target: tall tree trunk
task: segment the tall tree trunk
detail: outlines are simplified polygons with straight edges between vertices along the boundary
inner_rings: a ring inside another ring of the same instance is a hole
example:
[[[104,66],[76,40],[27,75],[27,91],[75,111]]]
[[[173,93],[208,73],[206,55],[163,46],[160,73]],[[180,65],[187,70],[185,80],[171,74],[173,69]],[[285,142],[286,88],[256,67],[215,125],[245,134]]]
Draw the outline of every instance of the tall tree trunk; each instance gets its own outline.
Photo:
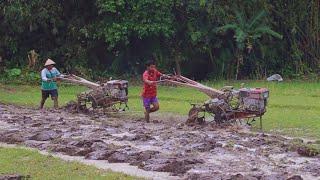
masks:
[[[239,57],[237,57],[237,61],[236,70],[235,80],[238,80],[238,75],[239,71],[240,61]]]
[[[216,68],[213,56],[211,48],[209,47],[208,51],[209,55],[213,70],[214,72],[216,69]]]
[[[319,20],[320,8],[320,4],[319,0],[313,0],[311,3],[310,22],[311,20],[309,29],[311,38],[311,50],[310,54],[312,54],[311,64],[316,67],[319,63],[320,55],[320,46],[319,48],[320,40],[320,25]]]
[[[180,57],[178,53],[175,53],[174,60],[175,60],[176,68],[176,73],[179,75],[181,75],[181,70],[180,61]]]
[[[236,53],[236,59],[237,57],[236,62],[237,60],[236,65],[236,71],[235,80],[239,80],[238,79],[240,68],[240,66],[243,62],[243,57],[242,50],[238,49]]]
[[[4,71],[5,67],[4,66],[4,61],[1,55],[0,56],[0,73]]]

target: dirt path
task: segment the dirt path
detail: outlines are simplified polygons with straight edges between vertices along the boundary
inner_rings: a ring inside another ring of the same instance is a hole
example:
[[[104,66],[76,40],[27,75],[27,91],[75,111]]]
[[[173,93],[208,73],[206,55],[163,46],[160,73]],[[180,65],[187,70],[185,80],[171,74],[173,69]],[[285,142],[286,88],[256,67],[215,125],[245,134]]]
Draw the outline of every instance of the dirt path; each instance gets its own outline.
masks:
[[[0,104],[0,142],[12,144],[22,144],[26,146],[77,157],[81,156],[88,160],[102,160],[95,162],[107,163],[128,163],[145,171],[165,172],[182,179],[286,179],[291,178],[320,179],[320,155],[312,158],[302,157],[291,149],[291,140],[277,136],[270,136],[259,134],[254,134],[235,127],[221,128],[206,126],[202,127],[198,126],[190,127],[185,125],[174,117],[163,117],[152,123],[145,123],[137,119],[124,117],[120,118],[113,118],[105,116],[89,116],[82,114],[72,114],[62,110],[60,111],[42,113],[36,110]]]

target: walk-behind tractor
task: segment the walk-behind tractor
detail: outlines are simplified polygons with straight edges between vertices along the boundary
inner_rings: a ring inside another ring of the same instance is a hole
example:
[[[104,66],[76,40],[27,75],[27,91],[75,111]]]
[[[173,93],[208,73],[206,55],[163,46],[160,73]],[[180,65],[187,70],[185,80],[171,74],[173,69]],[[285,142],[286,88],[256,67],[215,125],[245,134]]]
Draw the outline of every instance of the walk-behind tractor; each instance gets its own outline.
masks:
[[[205,114],[207,113],[213,116],[215,122],[219,124],[225,122],[229,122],[238,120],[243,119],[248,119],[247,123],[250,123],[249,120],[256,120],[253,118],[260,117],[260,126],[262,129],[262,123],[261,118],[266,111],[267,102],[269,95],[268,89],[264,88],[242,88],[238,90],[233,89],[231,86],[225,87],[220,90],[214,89],[192,80],[180,75],[167,75],[162,77],[160,81],[169,84],[183,86],[193,88],[198,90],[208,95],[211,98],[202,104],[193,104],[189,112],[188,117],[187,123],[201,123],[205,122]]]
[[[101,84],[95,83],[74,75],[65,75],[59,79],[75,84],[83,85],[89,88],[89,90],[81,93],[77,95],[77,102],[69,103],[68,106],[69,109],[75,110],[78,112],[89,112],[98,109],[116,111],[123,111],[128,109],[127,103],[128,101],[128,81],[124,80],[111,80]]]

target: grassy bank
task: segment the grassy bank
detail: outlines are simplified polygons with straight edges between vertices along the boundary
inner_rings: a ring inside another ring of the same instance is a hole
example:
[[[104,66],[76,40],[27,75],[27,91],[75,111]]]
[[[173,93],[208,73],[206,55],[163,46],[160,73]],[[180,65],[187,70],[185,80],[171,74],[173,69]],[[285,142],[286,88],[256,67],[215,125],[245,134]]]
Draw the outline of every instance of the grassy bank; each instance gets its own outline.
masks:
[[[264,129],[271,132],[284,134],[292,136],[299,136],[315,138],[320,138],[320,83],[314,82],[292,82],[274,83],[254,81],[247,81],[245,85],[247,87],[267,87],[270,91],[270,95],[267,112],[263,119],[264,125]],[[190,107],[190,103],[200,103],[206,100],[207,96],[195,90],[186,88],[163,87],[159,87],[160,112],[171,112],[186,115]],[[40,91],[38,87],[28,86],[6,85],[0,85],[0,102],[10,103],[37,107],[40,100]],[[131,112],[142,112],[143,108],[142,107],[140,96],[141,86],[131,86],[129,90],[129,104]],[[63,86],[59,88],[60,100],[60,104],[64,104],[71,100],[75,100],[75,95],[85,89],[84,87],[74,86]],[[232,85],[238,88],[242,82],[239,81],[235,82],[218,82],[216,83],[212,82],[204,83],[209,86],[217,88],[221,88],[225,85]],[[48,100],[47,107],[52,106],[52,102]]]
[[[35,151],[18,148],[6,148],[0,147],[0,175],[13,174],[17,174],[25,176],[30,176],[31,179],[129,179],[135,179],[134,177],[128,176],[124,174],[111,172],[111,171],[100,170],[96,168],[89,166],[84,165],[80,163],[72,162],[66,162],[62,160],[49,156],[42,155]]]

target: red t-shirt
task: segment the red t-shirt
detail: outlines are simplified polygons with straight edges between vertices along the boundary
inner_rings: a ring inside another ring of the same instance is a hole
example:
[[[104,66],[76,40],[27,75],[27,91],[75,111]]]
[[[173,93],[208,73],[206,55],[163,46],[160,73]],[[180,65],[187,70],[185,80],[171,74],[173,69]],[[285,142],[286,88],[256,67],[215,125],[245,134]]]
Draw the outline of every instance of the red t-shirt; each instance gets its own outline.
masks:
[[[144,82],[142,94],[142,97],[147,98],[156,97],[157,95],[157,85],[155,84],[150,85]],[[162,74],[158,71],[156,70],[152,71],[148,71],[146,70],[143,74],[143,80],[156,81]]]

